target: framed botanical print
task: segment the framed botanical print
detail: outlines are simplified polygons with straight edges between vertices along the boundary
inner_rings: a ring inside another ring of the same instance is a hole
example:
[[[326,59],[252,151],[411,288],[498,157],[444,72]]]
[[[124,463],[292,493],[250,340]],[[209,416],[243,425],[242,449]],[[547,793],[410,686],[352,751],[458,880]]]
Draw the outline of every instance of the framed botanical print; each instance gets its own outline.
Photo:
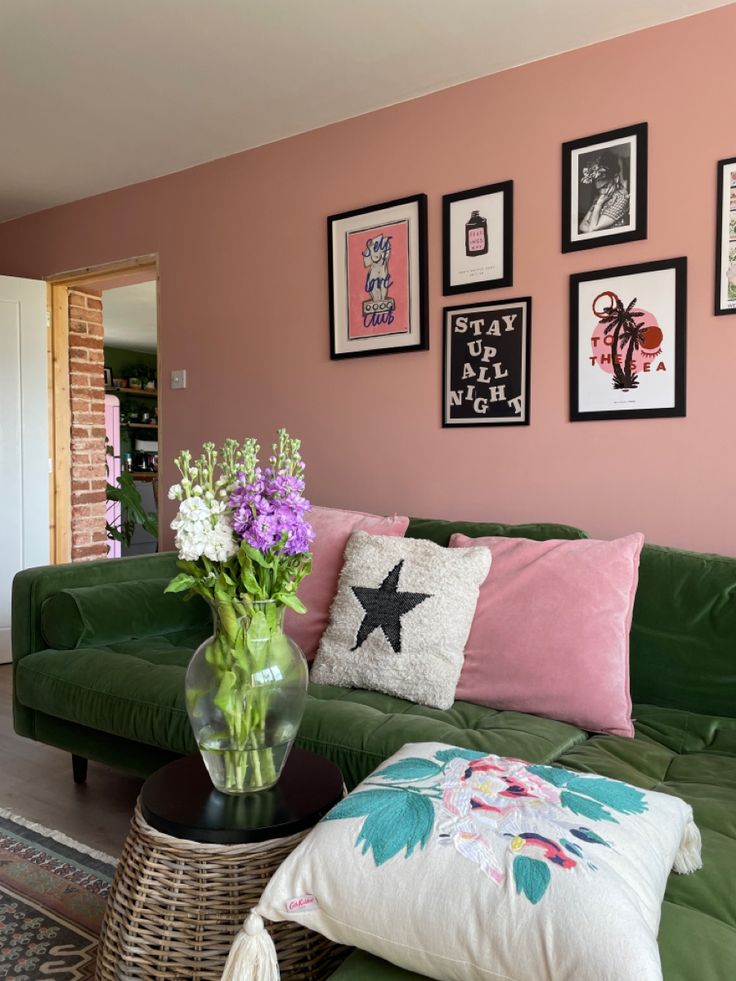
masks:
[[[443,404],[442,423],[444,427],[479,426],[530,425],[529,387],[530,383],[531,297],[494,302],[444,307],[443,381]]]
[[[717,180],[717,229],[716,252],[715,306],[715,315],[736,314],[736,157],[718,161]]]
[[[328,222],[329,307],[330,311],[330,350],[332,359],[427,349],[429,345],[427,325],[427,195],[421,194],[330,216]]]
[[[686,281],[687,259],[683,257],[577,274],[570,277],[570,417],[572,421],[677,416],[686,415],[685,370],[686,344]]]
[[[565,143],[562,147],[562,253],[570,252],[647,238],[647,123],[642,123]]]
[[[513,181],[509,180],[443,196],[443,294],[448,295],[511,286],[513,282]]]

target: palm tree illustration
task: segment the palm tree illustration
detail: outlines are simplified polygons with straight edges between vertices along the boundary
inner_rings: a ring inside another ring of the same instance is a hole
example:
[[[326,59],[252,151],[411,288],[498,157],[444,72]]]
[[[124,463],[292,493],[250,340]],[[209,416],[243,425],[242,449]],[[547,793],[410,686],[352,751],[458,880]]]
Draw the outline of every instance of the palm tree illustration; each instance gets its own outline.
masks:
[[[631,315],[622,329],[623,340],[628,343],[624,365],[624,377],[625,383],[622,388],[638,388],[638,375],[633,369],[633,361],[634,351],[639,350],[646,335],[646,328],[643,322],[636,322]],[[631,303],[636,303],[636,297]]]
[[[604,324],[604,334],[612,333],[611,355],[613,372],[613,386],[616,391],[638,387],[638,375],[633,369],[633,351],[639,348],[645,331],[643,324],[635,321],[632,311],[636,302],[636,296],[625,308],[619,296],[610,293],[612,300],[611,306],[599,317]],[[623,334],[623,341],[628,343],[624,366],[619,363],[619,344]]]

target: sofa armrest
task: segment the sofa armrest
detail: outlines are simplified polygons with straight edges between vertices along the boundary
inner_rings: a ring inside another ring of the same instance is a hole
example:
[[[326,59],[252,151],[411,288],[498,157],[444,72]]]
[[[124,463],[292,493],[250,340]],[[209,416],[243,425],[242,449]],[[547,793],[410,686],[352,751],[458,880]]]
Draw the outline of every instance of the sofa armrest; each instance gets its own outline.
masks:
[[[163,553],[110,560],[106,559],[38,567],[21,571],[14,578],[12,592],[12,610],[11,631],[12,653],[14,663],[31,653],[48,647],[41,629],[41,610],[46,599],[62,590],[105,584],[158,580],[176,575],[176,552]]]

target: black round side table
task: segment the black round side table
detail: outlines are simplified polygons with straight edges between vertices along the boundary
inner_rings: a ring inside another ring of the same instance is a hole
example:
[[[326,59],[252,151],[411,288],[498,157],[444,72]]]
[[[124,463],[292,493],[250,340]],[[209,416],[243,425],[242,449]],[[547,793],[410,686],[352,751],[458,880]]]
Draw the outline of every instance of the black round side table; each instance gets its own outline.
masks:
[[[342,775],[335,765],[316,754],[294,748],[279,781],[272,789],[236,797],[222,794],[213,787],[199,755],[180,759],[155,772],[144,784],[110,892],[98,949],[96,981],[118,981],[122,978],[183,979],[190,981],[219,981],[233,939],[279,865],[314,826],[344,795]],[[345,949],[296,923],[267,924],[277,950],[282,979],[313,981],[329,977],[345,956]]]

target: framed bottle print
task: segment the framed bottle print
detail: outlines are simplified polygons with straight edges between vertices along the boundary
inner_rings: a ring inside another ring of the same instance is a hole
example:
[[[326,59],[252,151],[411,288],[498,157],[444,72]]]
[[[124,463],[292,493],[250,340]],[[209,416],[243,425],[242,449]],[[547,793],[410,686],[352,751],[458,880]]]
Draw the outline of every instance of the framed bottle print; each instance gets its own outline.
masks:
[[[450,295],[510,286],[513,282],[513,181],[508,181],[475,188],[443,196],[443,294]]]

